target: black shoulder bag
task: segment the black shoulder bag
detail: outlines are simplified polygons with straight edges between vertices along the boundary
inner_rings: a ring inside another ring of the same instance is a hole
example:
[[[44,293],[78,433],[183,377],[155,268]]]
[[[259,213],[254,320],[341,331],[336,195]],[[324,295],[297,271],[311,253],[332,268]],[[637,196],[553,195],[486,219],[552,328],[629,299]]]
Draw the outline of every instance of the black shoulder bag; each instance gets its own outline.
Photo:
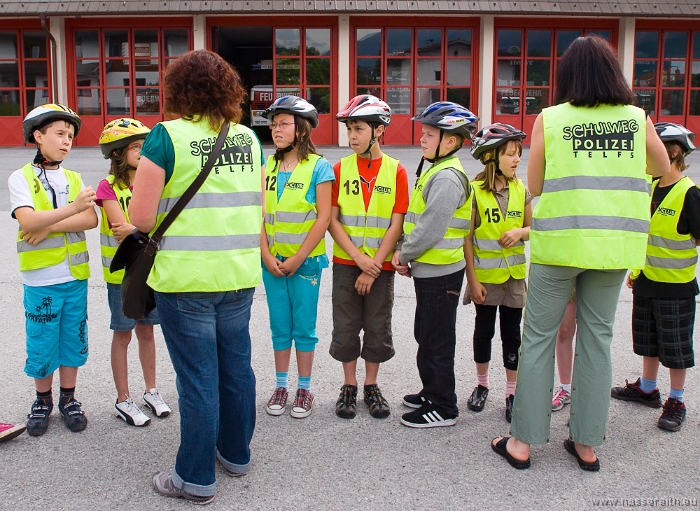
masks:
[[[151,271],[158,246],[165,232],[198,191],[210,173],[221,152],[224,142],[229,130],[229,122],[225,121],[217,138],[215,145],[202,170],[193,182],[178,200],[151,237],[137,229],[130,233],[119,245],[110,265],[110,272],[114,273],[124,268],[125,272],[121,287],[121,293],[123,305],[123,313],[126,317],[136,320],[144,320],[155,307],[154,291],[147,283],[147,279]]]

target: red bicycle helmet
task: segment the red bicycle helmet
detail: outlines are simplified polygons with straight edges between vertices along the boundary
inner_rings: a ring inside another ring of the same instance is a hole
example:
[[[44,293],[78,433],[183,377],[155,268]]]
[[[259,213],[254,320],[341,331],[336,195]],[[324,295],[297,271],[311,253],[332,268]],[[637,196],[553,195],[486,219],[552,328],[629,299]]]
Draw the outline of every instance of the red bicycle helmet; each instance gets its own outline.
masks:
[[[480,160],[484,163],[482,156],[488,151],[499,147],[511,140],[518,140],[522,141],[528,134],[510,125],[502,123],[494,123],[483,128],[474,135],[472,139],[472,146],[470,152],[473,157]]]

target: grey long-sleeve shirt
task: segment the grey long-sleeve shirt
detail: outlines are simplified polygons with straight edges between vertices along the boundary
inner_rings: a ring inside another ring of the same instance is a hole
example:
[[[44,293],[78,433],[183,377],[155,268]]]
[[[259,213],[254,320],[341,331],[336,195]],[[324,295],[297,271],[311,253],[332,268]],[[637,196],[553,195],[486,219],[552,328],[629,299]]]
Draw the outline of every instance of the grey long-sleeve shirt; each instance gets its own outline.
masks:
[[[400,259],[402,264],[411,263],[411,275],[418,278],[427,278],[448,275],[463,269],[466,265],[464,259],[450,265],[436,265],[414,261],[419,257],[443,239],[456,210],[462,206],[467,199],[469,182],[465,175],[455,169],[445,169],[432,176],[427,182],[422,192],[426,207],[411,233],[404,236],[396,247],[401,250]]]

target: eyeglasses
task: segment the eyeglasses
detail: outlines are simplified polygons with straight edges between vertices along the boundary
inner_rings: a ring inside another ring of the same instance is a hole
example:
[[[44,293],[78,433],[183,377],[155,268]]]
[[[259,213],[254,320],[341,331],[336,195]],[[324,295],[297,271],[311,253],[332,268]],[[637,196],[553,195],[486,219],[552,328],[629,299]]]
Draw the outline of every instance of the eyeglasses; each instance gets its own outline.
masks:
[[[270,130],[273,130],[280,126],[281,129],[285,129],[290,126],[292,126],[296,123],[290,122],[283,122],[279,123],[271,123],[269,126]]]
[[[135,143],[128,146],[128,149],[132,151],[138,151],[140,152],[142,150],[143,144],[137,143]]]

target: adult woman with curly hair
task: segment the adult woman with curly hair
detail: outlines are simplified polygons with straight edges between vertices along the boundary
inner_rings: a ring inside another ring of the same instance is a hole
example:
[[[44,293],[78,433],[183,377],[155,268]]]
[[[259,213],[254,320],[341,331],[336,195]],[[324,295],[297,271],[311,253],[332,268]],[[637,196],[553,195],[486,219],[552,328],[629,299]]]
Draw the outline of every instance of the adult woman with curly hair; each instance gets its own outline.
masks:
[[[203,185],[165,233],[147,283],[154,289],[165,340],[176,373],[181,421],[181,441],[174,469],[154,475],[153,484],[158,493],[203,504],[213,501],[216,489],[215,466],[217,457],[227,475],[244,475],[249,469],[250,453],[249,446],[255,424],[255,377],[250,364],[251,356],[249,321],[254,289],[261,279],[260,231],[262,224],[262,151],[258,140],[251,130],[239,124],[242,113],[241,104],[245,96],[238,74],[219,55],[201,50],[187,53],[169,65],[164,81],[165,109],[167,114],[178,119],[157,124],[144,143],[129,211],[132,224],[145,233],[153,231],[199,173],[208,158],[224,121],[230,122],[227,138],[220,156]]]

